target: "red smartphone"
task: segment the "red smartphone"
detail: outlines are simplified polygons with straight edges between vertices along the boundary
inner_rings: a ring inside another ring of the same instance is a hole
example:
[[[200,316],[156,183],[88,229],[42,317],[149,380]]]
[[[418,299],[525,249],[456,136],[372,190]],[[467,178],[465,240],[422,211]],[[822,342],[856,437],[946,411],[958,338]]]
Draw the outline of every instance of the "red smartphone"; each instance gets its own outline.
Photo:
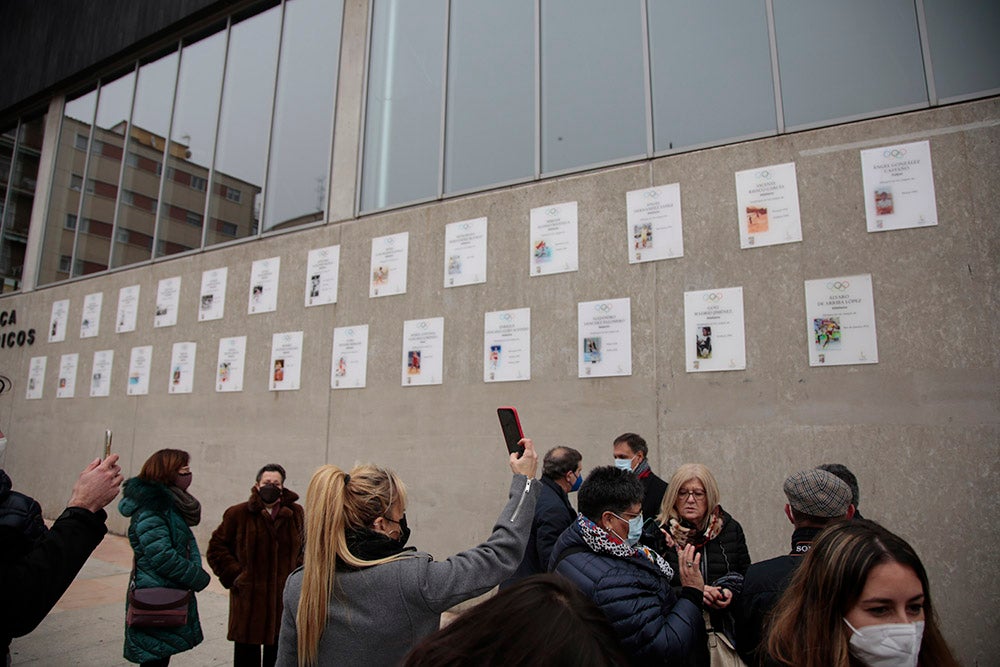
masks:
[[[519,457],[524,453],[524,447],[518,444],[520,440],[524,438],[523,432],[518,417],[517,410],[513,407],[499,407],[497,411],[507,448],[510,453],[517,453]]]

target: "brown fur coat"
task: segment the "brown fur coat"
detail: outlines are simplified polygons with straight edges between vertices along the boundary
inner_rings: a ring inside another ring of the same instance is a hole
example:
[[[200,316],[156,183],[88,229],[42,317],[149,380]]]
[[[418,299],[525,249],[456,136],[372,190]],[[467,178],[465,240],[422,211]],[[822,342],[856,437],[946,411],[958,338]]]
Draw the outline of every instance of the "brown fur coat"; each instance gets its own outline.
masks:
[[[304,532],[304,510],[295,502],[299,496],[287,488],[283,489],[278,512],[273,520],[265,509],[256,488],[252,488],[250,500],[230,507],[225,511],[222,522],[212,535],[207,552],[208,563],[223,585],[230,590],[230,605],[228,639],[235,642],[251,644],[277,644],[282,612],[282,595],[287,576],[303,562]]]

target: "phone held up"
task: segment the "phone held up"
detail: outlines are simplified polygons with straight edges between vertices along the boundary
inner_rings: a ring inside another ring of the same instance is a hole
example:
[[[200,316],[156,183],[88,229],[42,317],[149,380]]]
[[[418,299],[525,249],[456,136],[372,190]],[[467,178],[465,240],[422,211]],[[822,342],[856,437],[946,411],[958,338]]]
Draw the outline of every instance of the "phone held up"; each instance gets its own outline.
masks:
[[[519,458],[523,453],[525,448],[521,445],[517,443],[524,438],[523,431],[520,424],[517,411],[514,407],[499,407],[497,410],[499,420],[506,444],[509,453],[517,453]]]
[[[112,438],[112,432],[109,428],[105,431],[104,442],[103,458],[106,459],[110,456],[111,452]]]

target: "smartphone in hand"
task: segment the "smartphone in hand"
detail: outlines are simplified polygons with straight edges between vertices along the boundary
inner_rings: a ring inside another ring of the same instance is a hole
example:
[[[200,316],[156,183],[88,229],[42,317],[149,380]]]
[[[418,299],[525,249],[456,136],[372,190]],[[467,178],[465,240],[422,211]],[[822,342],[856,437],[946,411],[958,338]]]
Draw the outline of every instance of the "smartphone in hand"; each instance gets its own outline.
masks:
[[[106,459],[110,456],[111,452],[112,438],[112,432],[109,428],[105,432],[104,443],[103,458]]]
[[[518,444],[520,440],[524,438],[523,431],[521,427],[516,409],[512,407],[499,407],[497,410],[499,420],[506,444],[509,453],[517,453],[519,457],[524,453],[524,447]]]

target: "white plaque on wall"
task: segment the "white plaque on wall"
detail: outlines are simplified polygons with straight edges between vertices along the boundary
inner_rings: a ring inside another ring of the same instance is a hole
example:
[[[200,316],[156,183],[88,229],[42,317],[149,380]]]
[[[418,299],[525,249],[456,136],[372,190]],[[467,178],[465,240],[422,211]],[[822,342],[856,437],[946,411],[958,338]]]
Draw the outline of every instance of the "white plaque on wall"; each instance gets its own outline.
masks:
[[[682,257],[684,253],[681,215],[680,186],[676,183],[667,185],[626,192],[627,211],[626,228],[629,262],[636,263]]]
[[[103,299],[103,293],[99,292],[98,293],[88,294],[84,300],[83,311],[81,316],[80,337],[81,339],[99,336],[99,330]]]
[[[70,302],[69,299],[55,301],[52,305],[49,328],[48,343],[65,341],[68,322],[68,314]]]
[[[805,281],[805,289],[810,366],[865,364],[878,363],[877,335],[875,321],[872,278],[870,274],[862,274]]]
[[[224,315],[228,272],[228,266],[215,269],[203,271],[198,309],[198,322],[222,319]]]
[[[75,394],[75,388],[79,357],[77,353],[61,355],[56,396],[58,398],[73,398]]]
[[[254,261],[251,270],[250,289],[248,307],[248,314],[256,314],[275,311],[277,307],[277,292],[279,283],[280,267],[280,256]]]
[[[801,221],[795,163],[786,163],[741,171],[735,173],[741,249],[797,242],[802,241]]]
[[[41,399],[43,395],[44,381],[47,362],[47,357],[32,357],[29,364],[29,370],[26,393],[26,399]]]
[[[221,393],[242,391],[244,375],[247,336],[239,336],[220,339],[218,352],[216,386],[216,391]]]
[[[443,368],[443,317],[404,321],[402,357],[402,386],[434,385],[442,384]]]
[[[445,288],[486,282],[487,256],[487,218],[484,217],[447,224],[445,232],[444,283]]]
[[[131,396],[138,395],[147,395],[149,391],[149,385],[151,361],[153,350],[153,346],[141,346],[131,348],[127,387],[127,395]]]
[[[193,342],[179,342],[173,344],[172,349],[170,369],[170,377],[168,387],[168,394],[192,394],[197,343]]]
[[[718,289],[684,292],[685,326],[684,332],[687,372],[742,370],[746,368],[745,330],[742,286]]]
[[[574,271],[578,271],[578,218],[577,201],[532,208],[530,212],[530,229],[529,270],[531,276],[537,276]]]
[[[300,386],[302,362],[303,340],[303,331],[293,331],[273,334],[270,367],[270,375],[269,388],[274,391],[283,391],[298,390]]]
[[[334,328],[332,352],[331,389],[361,388],[366,386],[366,377],[368,342],[368,325],[349,326]]]
[[[503,311],[486,312],[484,320],[484,382],[497,382],[531,380],[531,366],[530,307]]]
[[[114,350],[102,350],[94,352],[91,376],[90,393],[90,397],[107,397],[110,395],[111,377],[114,355]]]
[[[339,244],[310,250],[308,254],[305,291],[305,307],[333,304],[337,302],[340,248]]]
[[[879,232],[906,228],[936,226],[938,221],[930,147],[928,140],[861,151],[867,227],[868,232]]]
[[[154,328],[174,326],[177,322],[181,280],[181,276],[159,280],[157,291],[154,324]]]
[[[138,304],[140,292],[140,285],[132,285],[120,289],[116,317],[116,333],[122,333],[135,331],[137,323]]]
[[[408,241],[409,236],[408,231],[392,235],[373,238],[371,247],[370,278],[370,298],[401,294],[406,293],[407,285]]]
[[[578,303],[578,377],[628,376],[632,374],[631,359],[631,323],[629,298],[621,298]]]

